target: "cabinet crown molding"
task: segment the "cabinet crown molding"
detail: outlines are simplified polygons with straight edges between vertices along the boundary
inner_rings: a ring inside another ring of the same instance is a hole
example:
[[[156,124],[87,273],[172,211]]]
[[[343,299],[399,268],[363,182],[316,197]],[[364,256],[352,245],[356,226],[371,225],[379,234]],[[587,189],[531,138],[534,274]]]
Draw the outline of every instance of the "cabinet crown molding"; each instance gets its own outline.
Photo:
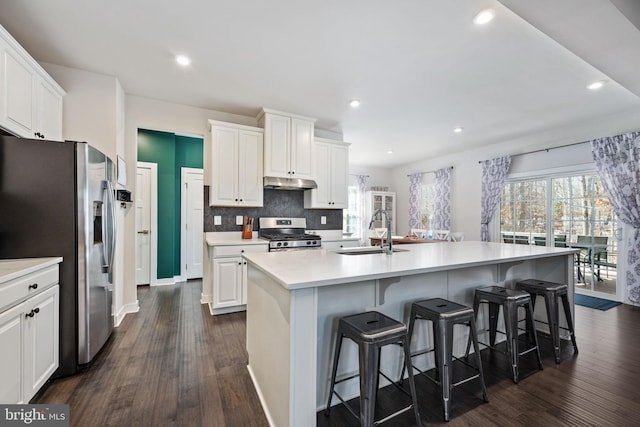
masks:
[[[259,121],[266,113],[279,115],[282,116],[304,120],[315,122],[317,119],[292,113],[279,111],[277,110],[267,108],[263,108],[257,116],[256,119]]]

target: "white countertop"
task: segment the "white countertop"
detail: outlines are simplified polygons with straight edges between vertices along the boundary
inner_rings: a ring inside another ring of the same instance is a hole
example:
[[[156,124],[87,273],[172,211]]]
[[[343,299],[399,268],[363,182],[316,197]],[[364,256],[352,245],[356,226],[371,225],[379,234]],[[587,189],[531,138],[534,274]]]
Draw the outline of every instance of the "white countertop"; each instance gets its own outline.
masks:
[[[239,245],[248,245],[257,244],[268,245],[268,240],[258,239],[257,232],[253,232],[253,239],[241,239],[242,232],[205,232],[205,240],[208,246],[216,246]]]
[[[401,249],[408,249],[408,252],[398,252],[391,255],[382,254],[360,255],[343,255],[329,250],[315,250],[280,252],[252,253],[242,255],[255,267],[264,272],[285,288],[290,290],[393,277],[447,270],[490,264],[494,264],[529,259],[566,255],[577,252],[577,249],[469,241],[451,242],[403,245]]]
[[[63,258],[61,257],[51,257],[47,258],[35,258],[13,259],[4,259],[0,260],[0,284],[39,270],[62,262]]]
[[[253,244],[268,244],[268,241],[257,238],[257,232],[253,232],[253,239],[241,239],[242,232],[205,232],[205,240],[208,246],[238,245]],[[357,241],[360,239],[356,237],[349,237],[343,236],[341,230],[309,230],[309,233],[317,234],[325,241]]]

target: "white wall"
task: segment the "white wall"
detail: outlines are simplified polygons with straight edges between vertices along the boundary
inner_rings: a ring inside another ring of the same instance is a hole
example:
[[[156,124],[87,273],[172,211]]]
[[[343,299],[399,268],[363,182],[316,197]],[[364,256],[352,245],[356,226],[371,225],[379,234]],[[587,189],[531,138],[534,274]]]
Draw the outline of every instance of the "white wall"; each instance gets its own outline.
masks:
[[[108,155],[112,160],[116,161],[116,151],[117,127],[116,123],[117,107],[117,92],[118,80],[114,77],[46,63],[42,63],[43,68],[61,85],[66,92],[63,102],[63,136],[65,140],[84,141]]]
[[[349,185],[355,185],[355,175],[368,175],[366,186],[368,190],[373,186],[384,186],[389,187],[389,191],[395,191],[392,172],[392,169],[388,168],[374,167],[370,167],[355,165],[349,165]]]

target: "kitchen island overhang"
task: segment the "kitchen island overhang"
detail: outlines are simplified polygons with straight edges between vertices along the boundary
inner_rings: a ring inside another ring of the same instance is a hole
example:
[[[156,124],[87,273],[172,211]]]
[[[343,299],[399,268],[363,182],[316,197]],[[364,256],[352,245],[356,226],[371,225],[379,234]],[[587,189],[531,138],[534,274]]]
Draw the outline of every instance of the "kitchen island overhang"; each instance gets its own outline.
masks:
[[[271,426],[315,426],[316,412],[326,405],[330,363],[338,317],[375,309],[401,321],[406,321],[410,302],[437,296],[471,306],[475,288],[495,284],[511,286],[518,280],[531,278],[569,284],[569,299],[573,306],[574,262],[575,249],[467,241],[450,243],[411,245],[410,250],[393,254],[345,255],[323,250],[276,253],[254,253],[243,256],[248,262],[247,347],[249,358],[249,370]],[[341,374],[355,373],[357,369],[357,349],[345,342],[341,358]],[[397,348],[383,352],[383,369],[397,376],[402,359]],[[429,330],[417,329],[411,348],[424,348]],[[341,395],[354,398],[358,393],[357,380],[342,384]],[[466,345],[466,334],[458,334],[453,353],[463,351]],[[430,360],[416,362],[427,369],[431,364]],[[484,324],[482,313],[479,318],[479,330]]]

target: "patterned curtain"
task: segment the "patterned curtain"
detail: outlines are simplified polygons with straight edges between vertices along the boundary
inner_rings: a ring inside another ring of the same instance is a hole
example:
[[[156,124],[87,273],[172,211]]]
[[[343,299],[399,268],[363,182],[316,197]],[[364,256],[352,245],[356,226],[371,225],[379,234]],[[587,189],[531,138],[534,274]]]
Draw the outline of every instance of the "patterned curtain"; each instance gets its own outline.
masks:
[[[410,174],[409,177],[410,184],[409,189],[409,229],[418,228],[418,229],[423,228],[420,207],[421,203],[422,173],[418,172],[419,173]]]
[[[627,292],[630,301],[640,304],[640,146],[640,131],[616,136],[592,140],[591,144],[592,152],[597,171],[607,195],[617,216],[625,223],[631,225],[634,230],[628,241],[627,270],[626,278]]]
[[[511,160],[511,156],[504,156],[498,158],[482,161],[482,183],[481,206],[481,241],[489,241],[488,225],[499,203],[504,182],[510,166]]]
[[[362,246],[367,246],[370,241],[368,238],[368,221],[365,217],[366,205],[366,200],[365,198],[367,175],[356,175],[357,190],[356,192],[357,214],[359,219],[358,228],[360,238],[359,245]]]
[[[433,221],[433,228],[437,230],[450,230],[451,214],[451,186],[450,182],[451,172],[451,167],[446,168],[435,171],[435,189]]]

